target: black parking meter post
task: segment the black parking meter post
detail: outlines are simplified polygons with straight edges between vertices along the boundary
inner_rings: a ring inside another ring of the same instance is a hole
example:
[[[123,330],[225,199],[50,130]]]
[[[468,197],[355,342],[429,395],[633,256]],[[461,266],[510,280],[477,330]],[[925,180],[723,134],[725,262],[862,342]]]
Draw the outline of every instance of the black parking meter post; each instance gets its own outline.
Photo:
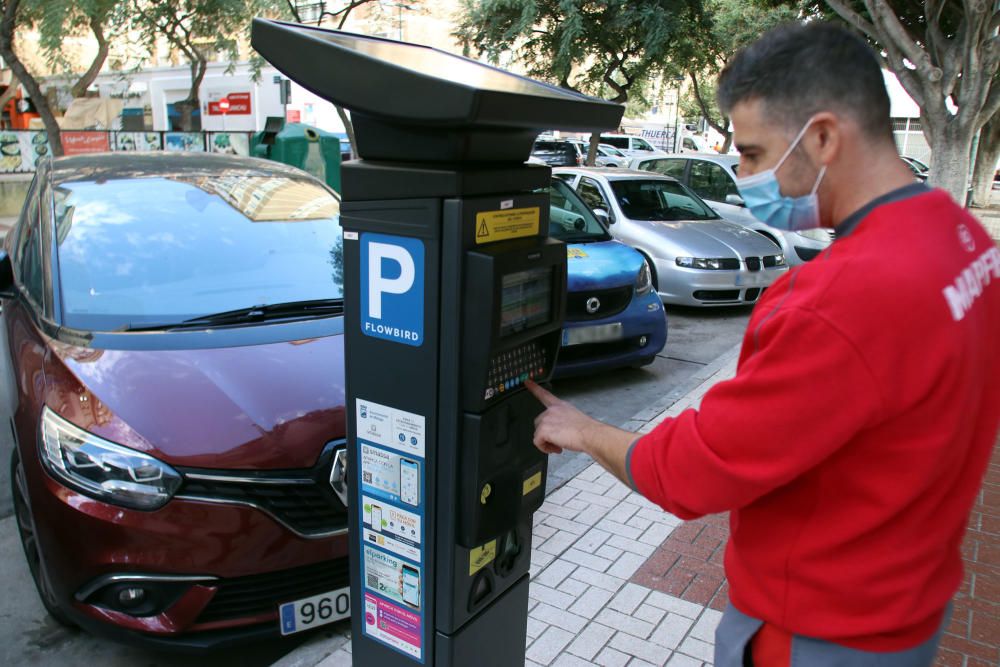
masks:
[[[348,441],[353,662],[358,665],[381,667],[419,663],[448,667],[524,665],[532,516],[544,498],[546,459],[532,445],[533,421],[542,408],[523,388],[525,380],[547,381],[558,354],[565,298],[566,258],[563,244],[547,239],[549,168],[524,164],[536,135],[545,128],[591,131],[616,128],[624,108],[425,47],[258,18],[253,25],[252,46],[291,79],[320,96],[351,110],[361,159],[342,165],[342,212]]]

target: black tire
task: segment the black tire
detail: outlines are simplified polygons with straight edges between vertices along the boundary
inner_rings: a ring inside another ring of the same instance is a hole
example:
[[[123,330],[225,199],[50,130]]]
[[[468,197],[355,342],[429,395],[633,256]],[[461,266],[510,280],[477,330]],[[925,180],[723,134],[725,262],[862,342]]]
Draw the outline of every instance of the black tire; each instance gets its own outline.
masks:
[[[47,612],[58,624],[67,628],[76,628],[77,626],[58,606],[51,588],[38,543],[34,519],[27,501],[27,488],[24,470],[19,458],[16,447],[11,455],[11,490],[15,516],[20,539],[37,592]]]

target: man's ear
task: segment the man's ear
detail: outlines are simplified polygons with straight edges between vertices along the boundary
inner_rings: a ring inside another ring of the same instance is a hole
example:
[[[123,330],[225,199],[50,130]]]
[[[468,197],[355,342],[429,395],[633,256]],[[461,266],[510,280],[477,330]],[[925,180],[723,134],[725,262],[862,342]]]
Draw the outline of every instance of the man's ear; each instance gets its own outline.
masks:
[[[843,146],[845,128],[843,119],[835,113],[829,112],[820,112],[814,116],[811,126],[804,139],[809,147],[809,154],[819,162],[818,166],[827,166],[835,160]]]

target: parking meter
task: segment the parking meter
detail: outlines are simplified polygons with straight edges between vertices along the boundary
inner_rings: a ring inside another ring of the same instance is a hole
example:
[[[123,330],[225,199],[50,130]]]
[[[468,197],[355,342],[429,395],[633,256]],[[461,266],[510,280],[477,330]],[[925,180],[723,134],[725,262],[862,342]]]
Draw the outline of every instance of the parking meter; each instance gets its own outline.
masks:
[[[253,25],[252,46],[284,74],[321,97],[351,110],[360,159],[342,165],[343,248],[332,252],[331,270],[343,270],[350,493],[349,497],[353,659],[356,665],[514,666],[524,664],[532,517],[545,498],[546,459],[532,444],[534,420],[542,408],[524,388],[526,380],[546,382],[557,359],[566,293],[565,246],[548,238],[550,168],[525,164],[535,137],[544,128],[589,131],[617,128],[624,108],[429,48],[258,18]]]

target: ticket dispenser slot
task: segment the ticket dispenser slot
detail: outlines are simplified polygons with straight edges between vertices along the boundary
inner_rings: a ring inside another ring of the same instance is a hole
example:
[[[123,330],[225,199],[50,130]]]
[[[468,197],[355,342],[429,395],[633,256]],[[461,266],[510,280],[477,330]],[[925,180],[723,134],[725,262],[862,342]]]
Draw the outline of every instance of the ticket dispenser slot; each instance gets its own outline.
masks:
[[[271,20],[254,20],[251,45],[278,70],[317,95],[352,111],[360,159],[342,165],[342,247],[331,249],[331,257],[341,257],[345,300],[344,331],[349,466],[339,481],[346,480],[351,568],[352,653],[355,664],[376,667],[431,665],[438,667],[519,667],[524,664],[533,514],[545,498],[546,458],[532,445],[533,423],[542,408],[523,387],[527,380],[546,383],[558,358],[566,285],[566,247],[548,239],[550,168],[525,164],[534,138],[544,129],[590,132],[617,128],[624,107],[510,73],[432,48]]]

